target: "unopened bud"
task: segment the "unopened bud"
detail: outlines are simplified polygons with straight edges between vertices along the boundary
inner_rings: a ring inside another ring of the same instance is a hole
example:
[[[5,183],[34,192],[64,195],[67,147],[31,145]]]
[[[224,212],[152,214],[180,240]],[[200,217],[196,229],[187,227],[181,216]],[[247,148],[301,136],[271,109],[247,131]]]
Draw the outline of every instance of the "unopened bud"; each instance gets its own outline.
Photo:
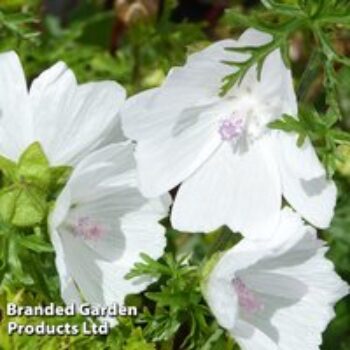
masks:
[[[157,14],[159,6],[159,0],[115,0],[115,6],[117,17],[119,20],[128,25],[136,22],[142,20],[155,16]]]

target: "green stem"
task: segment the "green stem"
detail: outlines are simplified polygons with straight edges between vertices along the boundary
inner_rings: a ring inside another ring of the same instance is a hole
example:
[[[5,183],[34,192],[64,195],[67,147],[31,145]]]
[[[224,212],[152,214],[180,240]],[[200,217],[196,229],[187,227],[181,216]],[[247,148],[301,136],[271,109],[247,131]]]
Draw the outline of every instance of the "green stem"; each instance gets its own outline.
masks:
[[[212,349],[212,345],[216,345],[214,344],[221,338],[224,333],[223,329],[219,328],[210,336],[210,337],[206,342],[201,348],[200,350],[210,350]]]
[[[319,52],[316,48],[312,53],[308,62],[306,69],[305,69],[301,78],[297,92],[298,100],[300,101],[304,101],[306,97],[312,83],[314,82],[318,75],[319,69]]]

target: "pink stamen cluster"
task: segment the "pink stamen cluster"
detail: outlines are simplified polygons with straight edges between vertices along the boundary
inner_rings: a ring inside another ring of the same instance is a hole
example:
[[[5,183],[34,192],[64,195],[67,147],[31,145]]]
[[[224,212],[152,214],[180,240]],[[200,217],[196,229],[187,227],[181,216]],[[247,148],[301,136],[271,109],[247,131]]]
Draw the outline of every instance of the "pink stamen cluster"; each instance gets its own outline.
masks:
[[[240,278],[235,278],[232,283],[238,296],[239,305],[246,313],[251,314],[255,313],[262,310],[264,307],[263,303],[262,303],[258,300],[254,294],[244,283]]]
[[[243,131],[244,127],[243,119],[241,118],[240,118],[233,117],[222,120],[219,130],[219,133],[223,141],[231,141],[235,139],[241,135]]]
[[[95,222],[88,217],[82,217],[77,220],[77,221],[73,226],[74,231],[75,235],[82,237],[84,239],[88,240],[97,241],[102,238],[106,231],[103,225],[100,224]]]

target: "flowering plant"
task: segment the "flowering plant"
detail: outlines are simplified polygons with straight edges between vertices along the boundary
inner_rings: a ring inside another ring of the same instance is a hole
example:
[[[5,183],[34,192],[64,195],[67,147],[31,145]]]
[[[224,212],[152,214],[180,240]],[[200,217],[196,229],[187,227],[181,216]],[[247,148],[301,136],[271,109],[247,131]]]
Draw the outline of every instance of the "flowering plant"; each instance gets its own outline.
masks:
[[[16,0],[0,6],[0,93],[0,349],[43,348],[142,350],[254,350],[335,349],[348,349],[350,340],[346,332],[349,321],[349,268],[350,153],[349,112],[350,61],[346,38],[350,35],[349,2],[344,0],[262,0],[248,7],[243,0],[238,8],[225,1],[199,1],[195,11],[206,24],[197,23],[183,1],[92,1],[61,9],[58,2]],[[116,306],[136,313],[116,313]],[[108,27],[112,31],[108,42],[104,28]],[[35,18],[42,8],[43,19]]]

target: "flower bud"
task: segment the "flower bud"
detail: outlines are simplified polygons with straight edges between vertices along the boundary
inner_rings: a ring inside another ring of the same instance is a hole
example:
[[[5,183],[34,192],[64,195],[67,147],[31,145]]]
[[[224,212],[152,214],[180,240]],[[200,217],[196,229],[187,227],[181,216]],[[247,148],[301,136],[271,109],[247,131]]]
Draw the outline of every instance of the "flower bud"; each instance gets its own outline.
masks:
[[[137,22],[141,20],[147,19],[156,15],[159,7],[159,0],[116,0],[115,3],[116,14],[118,19],[122,22],[128,25]]]

